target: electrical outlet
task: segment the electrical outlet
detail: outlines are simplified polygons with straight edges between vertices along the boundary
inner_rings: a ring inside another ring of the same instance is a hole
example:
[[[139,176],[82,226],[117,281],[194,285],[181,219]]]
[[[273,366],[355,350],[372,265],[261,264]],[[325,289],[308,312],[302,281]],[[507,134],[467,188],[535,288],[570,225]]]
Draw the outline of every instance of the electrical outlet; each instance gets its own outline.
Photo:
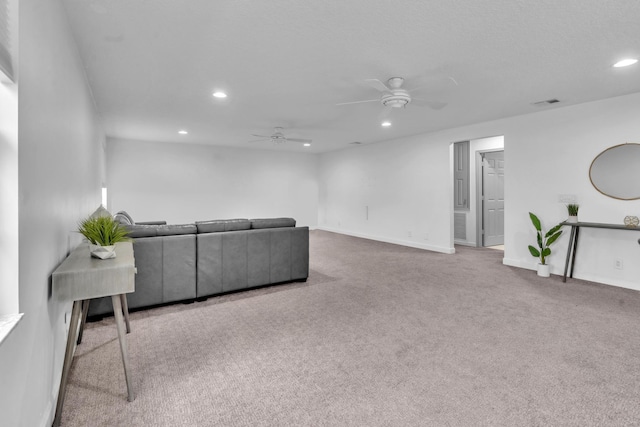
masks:
[[[615,259],[614,265],[616,269],[622,270],[623,268],[623,260],[621,259]]]
[[[412,237],[412,233],[411,231],[407,231],[407,237],[410,238]]]

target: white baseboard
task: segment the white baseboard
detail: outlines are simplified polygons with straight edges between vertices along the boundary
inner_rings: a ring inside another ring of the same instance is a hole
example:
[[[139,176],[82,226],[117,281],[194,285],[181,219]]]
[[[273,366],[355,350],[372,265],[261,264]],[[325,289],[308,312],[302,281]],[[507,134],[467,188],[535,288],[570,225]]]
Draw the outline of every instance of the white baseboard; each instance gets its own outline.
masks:
[[[522,262],[521,260],[506,258],[507,257],[503,258],[503,264],[509,266],[517,267],[535,271],[536,267],[534,262]],[[551,273],[556,274],[552,265],[551,269]]]
[[[640,291],[640,284],[634,282],[624,281],[618,281],[594,275],[586,274],[574,274],[573,278],[607,285]],[[503,258],[503,264],[506,265],[535,271],[536,269],[535,263],[523,262],[518,260]],[[551,266],[551,274],[562,276],[564,275],[564,265],[560,266]],[[567,280],[571,280],[569,277]]]
[[[440,253],[451,254],[455,253],[455,249],[432,245],[419,243],[407,240],[394,239],[380,236],[370,235],[362,233],[354,232],[323,226],[319,226],[315,229],[326,231],[372,240],[404,246],[438,252]]]
[[[574,274],[574,278],[577,279],[613,286],[640,291],[640,284],[632,282],[626,281],[615,281],[609,278],[600,277],[596,275],[582,274]],[[569,277],[567,280],[571,280]]]

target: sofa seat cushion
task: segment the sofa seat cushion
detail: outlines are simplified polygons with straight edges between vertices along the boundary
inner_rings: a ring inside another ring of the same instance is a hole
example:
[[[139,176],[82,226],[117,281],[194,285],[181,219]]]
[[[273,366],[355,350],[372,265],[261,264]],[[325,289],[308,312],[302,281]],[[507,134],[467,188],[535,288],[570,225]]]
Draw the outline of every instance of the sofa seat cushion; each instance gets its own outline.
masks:
[[[296,220],[292,218],[266,218],[262,219],[251,219],[251,228],[254,229],[274,228],[289,227],[295,227],[296,223]]]

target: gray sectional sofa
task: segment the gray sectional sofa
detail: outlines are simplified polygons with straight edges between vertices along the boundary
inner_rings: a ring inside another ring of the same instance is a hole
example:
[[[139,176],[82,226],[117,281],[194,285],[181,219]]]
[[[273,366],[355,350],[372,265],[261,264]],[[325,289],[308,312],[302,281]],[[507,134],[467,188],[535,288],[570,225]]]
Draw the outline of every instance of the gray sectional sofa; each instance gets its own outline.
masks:
[[[242,219],[199,221],[193,224],[169,225],[159,222],[148,224],[137,223],[127,224],[132,238],[137,271],[135,283],[136,291],[127,295],[129,308],[133,309],[180,301],[192,300],[253,287],[295,281],[306,281],[309,270],[309,227],[297,227],[294,218],[271,218],[266,219]],[[88,316],[104,315],[113,311],[109,298],[91,300]]]

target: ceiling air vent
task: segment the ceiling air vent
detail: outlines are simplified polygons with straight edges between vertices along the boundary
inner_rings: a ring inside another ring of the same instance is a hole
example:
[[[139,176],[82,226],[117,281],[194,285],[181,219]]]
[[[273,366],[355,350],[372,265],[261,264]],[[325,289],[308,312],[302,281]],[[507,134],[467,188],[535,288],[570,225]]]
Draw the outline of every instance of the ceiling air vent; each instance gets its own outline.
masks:
[[[557,99],[550,99],[542,101],[532,103],[532,105],[540,107],[541,107],[550,105],[561,102]]]

